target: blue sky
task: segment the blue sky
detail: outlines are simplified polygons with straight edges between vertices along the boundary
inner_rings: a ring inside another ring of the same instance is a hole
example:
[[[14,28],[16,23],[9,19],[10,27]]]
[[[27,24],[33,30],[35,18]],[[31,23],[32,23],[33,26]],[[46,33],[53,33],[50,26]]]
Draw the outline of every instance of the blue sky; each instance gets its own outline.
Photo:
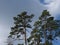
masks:
[[[13,17],[17,15],[18,14],[19,14],[23,11],[27,11],[30,15],[31,13],[35,14],[35,15],[34,19],[37,20],[37,19],[43,10],[46,9],[51,13],[51,15],[55,17],[55,19],[60,19],[60,1],[58,0],[42,0],[44,1],[40,0],[0,0],[0,43],[1,45],[5,45],[6,40],[8,35],[10,31],[10,28],[13,24]],[[46,3],[46,4],[45,5],[45,3]]]

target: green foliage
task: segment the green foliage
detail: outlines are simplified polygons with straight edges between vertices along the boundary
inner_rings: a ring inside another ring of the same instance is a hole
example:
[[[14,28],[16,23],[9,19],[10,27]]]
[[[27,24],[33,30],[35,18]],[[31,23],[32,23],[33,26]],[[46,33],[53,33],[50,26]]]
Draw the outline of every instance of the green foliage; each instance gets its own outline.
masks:
[[[54,17],[50,17],[47,19],[47,23],[48,23],[53,20],[54,20]]]
[[[17,38],[21,37],[19,36],[21,35],[17,35]]]
[[[14,32],[10,32],[11,35],[14,35]]]
[[[11,36],[12,39],[13,35],[17,36],[15,37],[17,38],[21,37],[22,33],[23,34],[25,35],[25,44],[27,45],[26,36],[26,32],[27,30],[26,29],[28,28],[32,28],[30,24],[31,21],[32,23],[32,18],[35,16],[33,14],[29,15],[28,15],[26,11],[22,12],[22,13],[17,15],[17,17],[13,17],[14,21],[14,25],[15,23],[14,27],[11,27],[11,30],[9,38]],[[18,45],[20,45],[19,43]]]
[[[49,45],[49,41],[47,39],[46,44],[47,45]]]
[[[50,16],[49,12],[47,10],[43,10],[42,15],[38,18],[40,19]]]
[[[25,45],[23,44],[17,44],[20,45]]]
[[[28,45],[34,45],[34,42],[33,42]]]
[[[42,42],[41,38],[44,37],[45,38],[45,45],[52,45],[52,42],[50,44],[49,40],[51,40],[52,41],[53,37],[52,39],[53,36],[52,31],[55,31],[56,33],[56,29],[60,28],[59,27],[57,23],[54,19],[54,17],[51,17],[50,13],[48,12],[50,11],[44,10],[43,11],[41,15],[37,21],[33,23],[35,24],[33,25],[34,27],[32,30],[30,35],[31,35],[27,40],[26,37],[26,33],[27,29],[26,31],[27,28],[32,28],[30,22],[32,22],[32,18],[35,16],[33,14],[29,15],[28,15],[26,11],[25,13],[25,11],[20,14],[17,15],[17,17],[13,17],[14,21],[14,25],[15,23],[14,27],[11,27],[11,31],[9,37],[12,37],[14,35],[17,37],[15,38],[19,38],[21,35],[25,35],[25,44],[28,40],[29,45],[34,45],[37,41],[37,45],[44,45],[44,44],[40,44],[41,40]],[[51,33],[48,35],[47,34],[47,33]],[[17,44],[20,45],[24,45],[22,44]],[[48,31],[49,32],[47,32],[47,31]],[[60,35],[60,32],[59,33]],[[16,35],[17,35],[18,36],[16,36]],[[26,43],[26,45],[27,45],[27,44]]]
[[[58,26],[55,20],[54,21],[54,17],[51,17],[51,16],[47,10],[43,10],[42,14],[39,18],[40,22],[41,20],[43,25],[40,27],[44,30],[41,32],[45,32],[43,33],[45,40],[45,45],[48,45],[50,44],[46,44],[49,42],[46,43],[46,39],[48,40],[52,40],[53,35],[50,35],[52,32],[52,30],[54,30],[58,29]],[[51,32],[50,33],[49,36],[48,34],[47,36],[47,31]],[[49,38],[47,38],[47,37],[48,37]]]
[[[48,34],[48,40],[53,40],[52,37],[51,33],[49,36]]]

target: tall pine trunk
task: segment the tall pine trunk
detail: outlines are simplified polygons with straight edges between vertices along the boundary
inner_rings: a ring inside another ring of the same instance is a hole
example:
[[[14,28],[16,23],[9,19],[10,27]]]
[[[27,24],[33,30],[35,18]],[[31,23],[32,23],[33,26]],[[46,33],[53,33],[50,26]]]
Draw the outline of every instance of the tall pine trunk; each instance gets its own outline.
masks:
[[[50,38],[51,38],[49,43],[51,44],[49,45],[52,45],[52,32],[50,28],[50,36],[51,34]]]
[[[37,45],[40,45],[40,34],[38,37]]]
[[[40,45],[40,40],[38,40],[37,43],[37,45]]]
[[[46,44],[47,38],[46,33],[45,29],[46,31],[46,25],[44,25],[44,31],[43,29],[44,33],[45,43],[45,45],[48,45]]]
[[[26,34],[26,28],[24,28],[25,30],[25,45],[27,45],[27,41]]]
[[[46,33],[44,29],[44,32],[45,44],[46,45],[46,41],[47,41],[46,37]]]

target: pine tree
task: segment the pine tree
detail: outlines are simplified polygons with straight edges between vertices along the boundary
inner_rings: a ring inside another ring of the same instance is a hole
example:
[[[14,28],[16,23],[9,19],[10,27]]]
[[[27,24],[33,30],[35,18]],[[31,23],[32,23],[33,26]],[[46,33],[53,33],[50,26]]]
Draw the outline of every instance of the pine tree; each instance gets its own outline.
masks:
[[[39,20],[34,23],[34,27],[31,33],[31,36],[28,38],[28,41],[30,43],[30,45],[42,45],[40,43],[42,40],[40,39],[44,36],[42,36],[43,35],[41,26],[42,26],[42,22]],[[31,41],[32,41],[32,42]],[[31,42],[31,43],[30,42]]]
[[[56,32],[57,29],[59,28],[57,23],[54,19],[54,17],[49,17],[47,20],[47,30],[49,31],[48,40],[50,40],[50,44],[52,45],[52,41],[54,36],[53,35],[55,34],[52,34],[54,30]]]
[[[58,25],[54,19],[54,17],[51,17],[51,16],[47,10],[45,10],[41,13],[43,14],[39,17],[39,20],[43,21],[42,22],[42,27],[43,31],[44,35],[43,33],[45,40],[45,45],[50,45],[46,43],[48,42],[49,39],[51,42],[52,45],[52,38],[53,34],[52,36],[52,30],[54,30],[58,29]],[[48,36],[47,33],[50,33]],[[47,32],[48,31],[50,32]],[[48,39],[47,40],[47,38],[48,38]]]
[[[33,14],[29,15],[28,16],[27,12],[23,11],[25,12],[21,12],[23,13],[16,15],[18,16],[13,18],[14,20],[14,22],[15,26],[13,27],[11,27],[10,37],[13,37],[15,34],[15,38],[18,38],[23,34],[25,38],[25,45],[27,45],[27,35],[26,34],[27,28],[32,28],[30,24],[31,21],[32,23],[32,18],[35,16]]]
[[[40,19],[42,23],[43,35],[44,33],[45,45],[46,45],[47,37],[46,30],[47,28],[46,27],[47,19],[50,15],[48,11],[47,10],[43,10],[42,14],[39,18],[39,21]]]
[[[56,37],[60,37],[60,20],[55,20],[55,21],[58,25],[58,29],[56,30],[55,31],[54,39]]]

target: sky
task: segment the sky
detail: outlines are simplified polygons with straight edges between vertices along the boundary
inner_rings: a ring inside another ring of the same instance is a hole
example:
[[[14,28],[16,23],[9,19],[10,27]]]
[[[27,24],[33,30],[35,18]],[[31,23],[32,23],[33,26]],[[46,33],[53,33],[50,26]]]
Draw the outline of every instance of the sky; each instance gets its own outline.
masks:
[[[40,15],[43,10],[46,9],[50,12],[51,15],[55,17],[55,19],[58,19],[59,21],[60,17],[60,0],[0,0],[0,44],[2,45],[6,45],[6,41],[7,37],[8,36],[11,29],[10,29],[12,25],[13,27],[13,21],[14,23],[13,18],[15,15],[16,17],[18,13],[19,14],[24,11],[26,11],[30,14],[35,14],[34,20],[38,20],[37,19]]]

